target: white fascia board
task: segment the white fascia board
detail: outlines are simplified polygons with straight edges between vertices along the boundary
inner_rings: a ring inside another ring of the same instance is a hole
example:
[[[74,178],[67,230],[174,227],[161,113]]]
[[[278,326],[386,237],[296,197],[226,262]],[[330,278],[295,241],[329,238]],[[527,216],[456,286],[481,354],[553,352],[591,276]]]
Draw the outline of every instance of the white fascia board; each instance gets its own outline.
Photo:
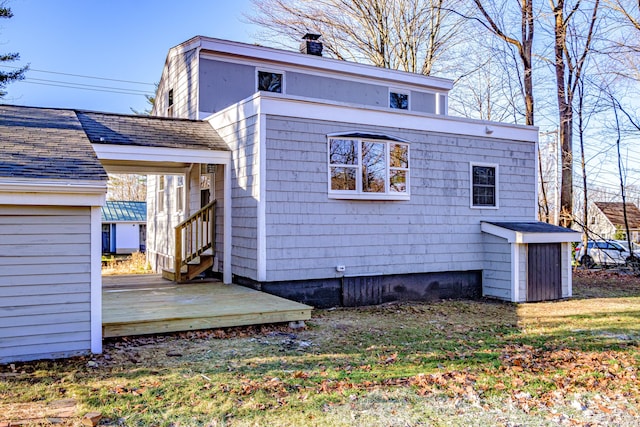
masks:
[[[541,233],[531,233],[514,231],[485,222],[481,222],[481,231],[505,239],[510,243],[517,243],[521,244],[532,243],[555,243],[576,242],[581,240],[581,234],[577,232],[563,232]]]
[[[93,143],[92,146],[99,160],[124,161],[159,162],[190,163],[200,163],[225,164],[231,157],[231,153],[227,151],[205,150],[174,148],[150,147],[107,144]]]
[[[249,44],[199,36],[199,46],[203,55],[207,52],[218,53],[226,56],[250,58],[261,63],[270,62],[320,70],[324,70],[328,72],[364,76],[368,78],[380,79],[431,88],[436,90],[447,91],[451,90],[453,86],[452,80],[385,68],[364,64],[305,54],[293,51],[284,50]],[[185,52],[195,48],[195,41],[175,48],[179,52]]]
[[[13,205],[44,205],[67,206],[101,206],[105,204],[107,188],[106,181],[85,181],[29,179],[4,179],[0,180],[0,204]]]
[[[538,139],[538,127],[501,123],[416,112],[410,112],[405,110],[397,111],[376,107],[334,102],[330,103],[299,97],[275,95],[266,93],[258,93],[235,105],[241,104],[246,105],[247,101],[259,99],[260,104],[259,111],[263,114],[278,115],[288,117],[306,118],[355,124],[407,129],[493,139],[500,139],[536,143]]]

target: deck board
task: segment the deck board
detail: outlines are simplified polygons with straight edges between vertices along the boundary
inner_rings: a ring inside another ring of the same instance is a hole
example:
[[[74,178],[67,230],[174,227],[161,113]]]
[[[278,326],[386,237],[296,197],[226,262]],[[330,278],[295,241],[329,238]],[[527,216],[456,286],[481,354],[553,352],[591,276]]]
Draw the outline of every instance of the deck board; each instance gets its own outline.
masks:
[[[160,275],[140,275],[136,276],[103,276],[103,334],[104,338],[121,336],[160,333],[212,328],[310,320],[312,307],[262,292],[236,285],[226,285],[218,281],[195,282],[178,285],[172,282],[162,279]]]

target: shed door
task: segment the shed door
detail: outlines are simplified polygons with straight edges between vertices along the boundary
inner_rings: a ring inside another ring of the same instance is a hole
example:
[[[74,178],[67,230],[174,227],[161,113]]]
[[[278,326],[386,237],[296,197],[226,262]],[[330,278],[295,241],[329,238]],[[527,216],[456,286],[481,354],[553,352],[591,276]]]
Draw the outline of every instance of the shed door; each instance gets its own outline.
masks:
[[[561,243],[543,243],[539,244],[528,244],[527,302],[561,299],[562,294],[561,257]]]

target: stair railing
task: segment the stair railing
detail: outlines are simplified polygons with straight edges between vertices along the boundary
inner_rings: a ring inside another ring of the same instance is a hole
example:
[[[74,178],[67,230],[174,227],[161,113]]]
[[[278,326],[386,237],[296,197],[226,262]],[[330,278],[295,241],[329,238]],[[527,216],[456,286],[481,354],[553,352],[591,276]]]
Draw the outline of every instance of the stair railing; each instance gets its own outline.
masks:
[[[175,278],[176,282],[182,281],[182,268],[209,249],[215,252],[215,211],[216,201],[213,201],[200,209],[175,227],[175,253],[174,264]]]

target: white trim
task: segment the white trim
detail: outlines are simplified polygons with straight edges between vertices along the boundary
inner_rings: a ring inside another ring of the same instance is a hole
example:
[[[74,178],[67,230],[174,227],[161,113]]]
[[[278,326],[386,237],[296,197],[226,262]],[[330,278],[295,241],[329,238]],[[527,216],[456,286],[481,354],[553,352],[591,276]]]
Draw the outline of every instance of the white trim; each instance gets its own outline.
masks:
[[[0,204],[11,205],[44,205],[67,206],[101,206],[105,203],[107,188],[106,182],[100,181],[81,181],[26,179],[17,178],[8,180],[3,178],[0,182]]]
[[[226,284],[232,284],[232,161],[230,158],[224,166],[224,203],[223,250],[223,263],[224,267],[223,274],[223,282]]]
[[[411,111],[336,102],[332,102],[293,96],[259,92],[227,108],[208,117],[207,120],[217,120],[223,117],[227,123],[232,122],[258,114],[258,111],[263,114],[331,121],[353,124],[406,129],[434,133],[441,133],[481,138],[485,140],[498,139],[536,143],[538,136],[538,127],[493,122]],[[494,130],[489,138],[485,131],[488,125]]]
[[[571,262],[573,258],[572,255],[573,248],[569,243],[563,242],[561,246],[564,250],[564,259],[561,259],[561,268],[565,268],[567,276],[567,295],[562,297],[571,298],[572,296],[572,277],[573,279],[572,270],[572,264]]]
[[[266,220],[266,132],[266,114],[259,114],[259,122],[255,125],[257,126],[258,140],[257,152],[259,174],[255,182],[258,187],[257,226],[257,280],[260,282],[267,280],[267,253]]]
[[[495,210],[499,209],[499,164],[488,163],[469,162],[469,166],[470,188],[470,209],[482,209]],[[473,189],[474,185],[473,180],[473,168],[477,166],[478,167],[485,167],[494,168],[495,172],[495,178],[494,188],[495,190],[494,199],[495,205],[474,205],[473,200]]]
[[[91,338],[91,352],[95,354],[102,354],[102,298],[101,253],[102,234],[101,227],[101,209],[97,206],[91,207],[91,216],[90,225],[91,229],[90,256],[91,269],[90,278],[90,301],[91,311],[90,316],[91,330],[90,334]]]
[[[581,241],[581,233],[573,231],[561,232],[548,232],[544,233],[534,232],[522,232],[511,230],[483,221],[481,224],[481,231],[505,239],[510,243],[553,243],[576,242]]]
[[[122,161],[134,162],[139,161],[147,163],[161,162],[174,163],[201,163],[224,164],[231,156],[231,151],[220,151],[204,149],[194,149],[152,147],[108,144],[100,143],[92,143],[92,146],[99,160]]]
[[[168,56],[170,56],[191,50],[197,47],[201,47],[201,57],[210,54],[222,55],[226,61],[228,56],[257,60],[261,63],[269,62],[309,68],[313,68],[325,71],[364,76],[371,78],[395,81],[400,81],[406,84],[413,84],[434,89],[447,91],[452,89],[453,85],[452,80],[368,65],[312,55],[304,54],[297,52],[271,48],[249,44],[199,36],[171,49]]]
[[[519,302],[519,284],[520,266],[519,262],[520,260],[519,247],[519,243],[510,243],[511,253],[511,264],[512,268],[511,287],[511,302]]]
[[[535,180],[535,185],[534,212],[533,220],[540,220],[538,213],[539,213],[539,178],[540,180],[539,173],[539,142],[540,141],[536,140],[535,145],[535,168],[534,172]]]

